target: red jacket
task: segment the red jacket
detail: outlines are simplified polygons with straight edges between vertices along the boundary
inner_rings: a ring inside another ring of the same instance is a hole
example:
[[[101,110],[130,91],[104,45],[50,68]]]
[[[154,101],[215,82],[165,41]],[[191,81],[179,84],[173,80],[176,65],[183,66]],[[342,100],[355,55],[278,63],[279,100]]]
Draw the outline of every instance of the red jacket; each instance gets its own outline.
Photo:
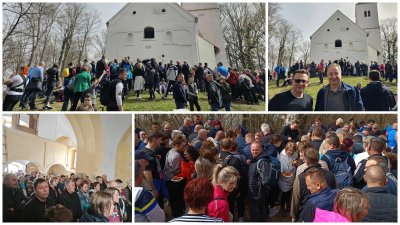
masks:
[[[225,222],[230,222],[229,213],[229,204],[227,199],[229,194],[231,194],[228,192],[223,190],[221,186],[215,184],[214,188],[214,192],[213,194],[214,200],[209,203],[207,207],[207,215],[211,217],[218,218],[222,219]]]
[[[186,181],[187,184],[192,178],[192,175],[195,171],[194,163],[193,161],[185,162],[183,159],[181,162],[181,172],[174,176],[183,177]]]

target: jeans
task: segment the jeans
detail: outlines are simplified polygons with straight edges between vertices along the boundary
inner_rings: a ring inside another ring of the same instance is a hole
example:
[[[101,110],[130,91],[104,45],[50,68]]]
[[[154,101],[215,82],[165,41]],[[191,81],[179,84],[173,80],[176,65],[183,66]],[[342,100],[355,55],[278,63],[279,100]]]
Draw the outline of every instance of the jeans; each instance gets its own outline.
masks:
[[[250,206],[250,221],[253,222],[265,222],[265,221],[267,217],[267,209],[265,203],[265,196],[264,196],[259,199],[254,199],[250,198],[249,201],[251,203]]]
[[[48,82],[47,85],[46,98],[45,103],[46,105],[50,102],[51,98],[51,96],[56,85],[56,82]]]
[[[171,86],[172,88],[175,83],[175,81],[171,80],[169,80],[168,82],[167,89],[167,93],[166,91],[165,97],[169,96],[168,95],[168,93],[171,89]]]
[[[186,102],[179,102],[175,101],[176,107],[176,109],[185,109],[186,107]]]
[[[70,100],[72,105],[72,102],[74,95],[73,91],[68,88],[65,88],[64,91],[64,100],[61,111],[67,111],[67,110],[68,107]]]
[[[35,106],[35,103],[37,95],[40,91],[39,89],[34,88],[26,90],[24,102],[23,100],[22,104],[25,108],[26,103],[28,100],[29,98],[29,105],[32,110]]]
[[[190,100],[189,101],[190,111],[194,111],[194,106],[196,106],[197,111],[201,111],[201,108],[199,104],[198,97],[194,98],[196,99]]]
[[[223,105],[225,109],[225,111],[232,111],[231,108],[231,102],[224,102]]]

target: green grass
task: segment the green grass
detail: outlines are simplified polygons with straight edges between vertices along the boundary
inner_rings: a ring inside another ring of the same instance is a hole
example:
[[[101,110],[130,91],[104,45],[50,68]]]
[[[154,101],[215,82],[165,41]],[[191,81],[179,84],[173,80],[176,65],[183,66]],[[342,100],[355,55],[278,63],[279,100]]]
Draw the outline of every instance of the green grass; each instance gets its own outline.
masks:
[[[315,106],[317,94],[320,89],[325,85],[329,83],[326,77],[324,77],[323,84],[319,84],[319,79],[318,77],[314,77],[310,79],[310,82],[308,86],[305,91],[308,94],[314,99],[314,106]],[[268,82],[268,99],[271,99],[275,94],[280,93],[288,90],[291,89],[291,86],[282,87],[282,86],[278,88],[276,86],[276,82],[275,80]],[[361,82],[363,88],[364,87],[369,83],[367,77],[344,76],[342,76],[342,77],[342,81],[346,83],[351,85],[356,86],[358,82]],[[387,86],[392,90],[394,94],[397,94],[397,82],[390,83],[390,82],[383,81],[383,83]],[[284,82],[280,80],[280,86]]]
[[[150,96],[147,90],[140,95],[142,99],[136,99],[136,94],[131,92],[124,100],[124,111],[173,111],[175,108],[175,104],[171,94],[166,99],[162,99],[160,95],[156,93],[156,99],[152,100],[148,100]],[[236,103],[232,103],[232,111],[265,111],[265,102],[261,101],[259,105],[248,105],[243,102]],[[43,110],[42,107],[44,106],[43,102],[46,98],[37,98],[36,103],[37,111],[61,111],[62,102],[55,102],[51,104],[52,110]],[[205,93],[198,93],[199,101],[202,111],[210,111],[210,106],[208,105],[207,96]],[[99,101],[100,100],[99,93],[96,98],[97,102],[97,110],[101,112],[102,107]],[[26,110],[21,110],[18,104],[14,107],[14,111],[30,111],[28,106]],[[189,110],[189,103],[187,108]],[[222,108],[221,111],[225,111]]]

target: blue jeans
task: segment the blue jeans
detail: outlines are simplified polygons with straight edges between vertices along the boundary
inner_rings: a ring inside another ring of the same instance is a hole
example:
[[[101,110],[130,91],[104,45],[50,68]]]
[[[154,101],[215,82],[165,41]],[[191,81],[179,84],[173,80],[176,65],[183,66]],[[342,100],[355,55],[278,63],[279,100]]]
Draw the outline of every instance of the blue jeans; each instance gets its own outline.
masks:
[[[56,85],[56,82],[48,82],[47,87],[46,94],[46,98],[45,103],[46,105],[50,102],[51,98],[51,96]]]

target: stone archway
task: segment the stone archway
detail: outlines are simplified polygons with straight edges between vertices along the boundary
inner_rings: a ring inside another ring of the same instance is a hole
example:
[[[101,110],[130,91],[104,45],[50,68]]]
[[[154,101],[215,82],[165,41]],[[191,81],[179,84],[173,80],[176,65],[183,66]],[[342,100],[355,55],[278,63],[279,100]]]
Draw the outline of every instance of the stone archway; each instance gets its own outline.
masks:
[[[56,174],[67,175],[68,173],[66,169],[63,165],[59,164],[55,164],[51,166],[50,166],[47,172],[47,174]]]
[[[117,154],[115,168],[115,177],[121,179],[125,182],[127,180],[132,178],[132,148],[133,150],[132,143],[132,126],[130,126],[125,132],[121,139],[120,140],[117,147]]]

